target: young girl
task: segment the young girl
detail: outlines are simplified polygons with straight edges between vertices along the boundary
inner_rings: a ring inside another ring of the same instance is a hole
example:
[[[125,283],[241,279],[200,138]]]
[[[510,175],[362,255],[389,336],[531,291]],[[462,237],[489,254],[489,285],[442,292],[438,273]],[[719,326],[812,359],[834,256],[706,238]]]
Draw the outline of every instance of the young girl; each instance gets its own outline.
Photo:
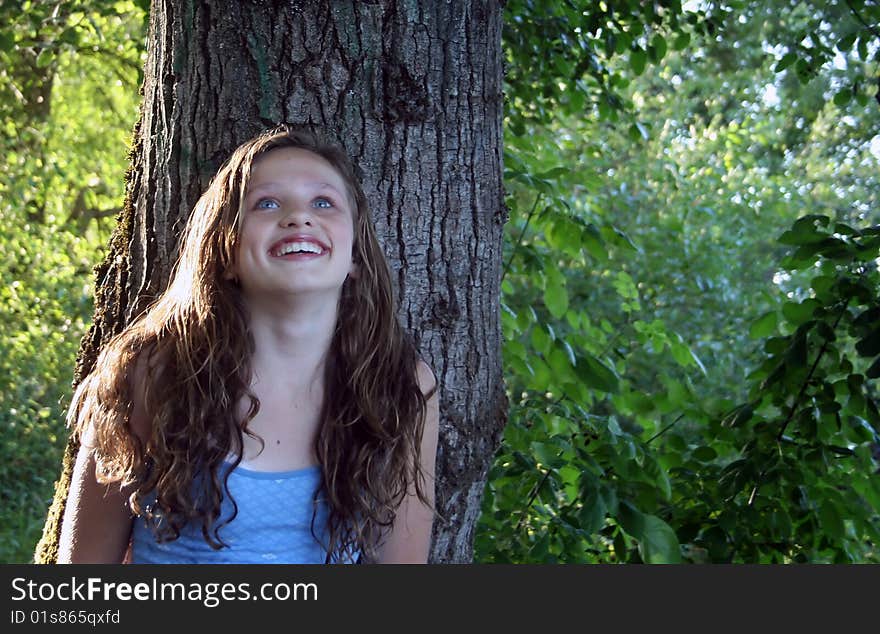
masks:
[[[439,416],[434,376],[400,327],[394,313],[391,278],[368,215],[366,198],[344,153],[305,134],[279,127],[241,145],[223,166],[196,205],[183,236],[180,256],[168,287],[151,308],[104,348],[94,369],[77,390],[67,418],[81,440],[60,535],[59,562],[218,563],[427,562],[433,515],[433,480]]]

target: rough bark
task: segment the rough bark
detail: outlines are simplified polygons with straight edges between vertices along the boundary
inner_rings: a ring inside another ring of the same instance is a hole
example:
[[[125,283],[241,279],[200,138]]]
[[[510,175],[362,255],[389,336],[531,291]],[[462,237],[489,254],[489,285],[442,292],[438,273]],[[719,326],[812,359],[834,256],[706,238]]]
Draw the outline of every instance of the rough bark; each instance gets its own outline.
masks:
[[[435,523],[432,562],[466,562],[472,559],[473,534],[488,470],[506,418],[500,354],[499,295],[502,230],[506,218],[501,181],[502,70],[500,53],[501,9],[498,1],[272,2],[229,0],[206,2],[155,0],[152,7],[142,114],[132,151],[126,203],[107,258],[97,271],[95,322],[81,349],[76,381],[92,367],[98,349],[164,287],[176,252],[176,235],[203,189],[230,150],[257,131],[280,122],[318,125],[336,135],[361,171],[377,230],[397,279],[401,318],[440,380],[441,444],[438,454],[437,510],[443,519]],[[75,445],[71,442],[36,561],[55,561],[57,538]]]

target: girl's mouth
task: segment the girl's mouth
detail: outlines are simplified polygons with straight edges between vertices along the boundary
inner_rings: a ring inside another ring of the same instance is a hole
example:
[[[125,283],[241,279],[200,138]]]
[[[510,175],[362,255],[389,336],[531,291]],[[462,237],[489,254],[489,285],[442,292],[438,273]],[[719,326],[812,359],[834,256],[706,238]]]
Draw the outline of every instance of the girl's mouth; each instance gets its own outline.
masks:
[[[329,248],[316,239],[310,236],[290,236],[276,243],[269,249],[270,256],[288,259],[294,259],[320,257],[329,251]]]

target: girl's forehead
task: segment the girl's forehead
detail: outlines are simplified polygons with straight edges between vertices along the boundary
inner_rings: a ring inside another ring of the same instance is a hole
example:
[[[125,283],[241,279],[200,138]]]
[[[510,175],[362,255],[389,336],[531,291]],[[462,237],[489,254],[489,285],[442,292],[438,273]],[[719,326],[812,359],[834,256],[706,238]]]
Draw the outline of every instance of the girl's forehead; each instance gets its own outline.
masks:
[[[270,182],[301,181],[308,183],[327,184],[343,190],[347,189],[347,183],[340,173],[331,163],[321,156],[303,148],[283,147],[271,150],[257,157],[252,166],[248,185],[249,189],[263,183]]]

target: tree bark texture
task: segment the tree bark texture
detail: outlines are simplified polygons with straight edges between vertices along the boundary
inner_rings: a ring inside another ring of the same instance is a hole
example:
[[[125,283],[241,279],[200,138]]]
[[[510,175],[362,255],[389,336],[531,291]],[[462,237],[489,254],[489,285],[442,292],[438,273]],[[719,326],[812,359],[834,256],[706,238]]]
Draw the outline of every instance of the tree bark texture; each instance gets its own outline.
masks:
[[[376,227],[398,285],[401,318],[440,381],[441,441],[437,459],[437,508],[431,562],[469,562],[487,474],[507,416],[501,365],[499,303],[503,225],[506,220],[502,186],[502,113],[501,6],[497,0],[470,2],[425,0],[277,2],[250,0],[153,0],[141,114],[132,149],[126,201],[106,259],[97,269],[95,323],[82,344],[75,383],[89,371],[101,346],[135,316],[165,287],[176,254],[177,236],[198,197],[231,149],[257,132],[281,122],[320,126],[336,137],[360,169]],[[76,446],[71,440],[35,561],[55,562],[59,528]]]

